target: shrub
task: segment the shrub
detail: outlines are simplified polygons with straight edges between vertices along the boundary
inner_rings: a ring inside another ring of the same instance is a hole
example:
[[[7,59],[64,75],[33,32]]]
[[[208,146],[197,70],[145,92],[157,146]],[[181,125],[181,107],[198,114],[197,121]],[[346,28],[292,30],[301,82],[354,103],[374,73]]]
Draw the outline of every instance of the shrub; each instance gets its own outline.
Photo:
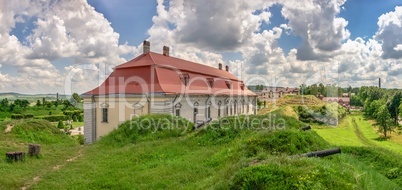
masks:
[[[14,119],[22,119],[25,117],[21,114],[11,114],[11,118]]]
[[[72,118],[73,122],[77,122],[78,120],[76,115],[72,115],[74,116]]]
[[[291,155],[305,153],[312,151],[322,150],[328,147],[326,141],[319,136],[313,131],[303,131],[292,129],[287,130],[280,130],[272,132],[266,131],[258,133],[254,135],[247,139],[243,146],[243,149],[247,156],[253,156],[261,152],[265,153],[274,154],[286,154]]]
[[[66,135],[51,123],[45,120],[25,120],[27,121],[19,122],[15,123],[13,129],[11,133],[15,135],[16,137],[21,139],[27,143],[35,143],[52,144],[56,143],[67,144],[76,144],[76,141],[69,136]]]
[[[73,136],[77,141],[80,145],[84,145],[85,144],[85,140],[84,135],[80,134],[81,135],[77,135]]]
[[[235,138],[240,134],[245,131],[271,131],[296,128],[299,129],[299,127],[305,125],[293,117],[286,116],[278,112],[271,112],[270,114],[264,115],[241,116],[237,117],[224,117],[217,121],[212,122],[207,125],[195,135],[199,138],[199,142],[201,145],[214,144],[220,144],[229,142]]]
[[[61,120],[66,120],[66,116],[64,115],[51,115],[47,116],[37,117],[45,120],[46,120],[50,122],[57,122]]]
[[[399,170],[399,168],[393,168],[389,170],[385,175],[387,178],[392,179],[398,178],[400,173]]]
[[[113,131],[108,135],[102,138],[100,142],[108,145],[112,145],[123,146],[127,144],[134,143],[142,139],[158,139],[183,136],[193,129],[194,124],[183,118],[170,115],[166,114],[152,114],[133,118],[132,120],[129,120],[120,125],[117,129]]]
[[[25,119],[35,118],[34,117],[34,115],[30,113],[26,114],[23,115]]]
[[[77,117],[78,121],[79,122],[83,122],[84,119],[82,114],[78,115],[78,119]]]
[[[57,127],[60,129],[64,129],[65,128],[65,124],[61,119],[58,123]]]
[[[64,113],[63,114],[67,116],[67,117],[71,119],[74,118],[75,115],[77,117],[82,113],[84,112],[81,110],[66,110],[62,112]]]

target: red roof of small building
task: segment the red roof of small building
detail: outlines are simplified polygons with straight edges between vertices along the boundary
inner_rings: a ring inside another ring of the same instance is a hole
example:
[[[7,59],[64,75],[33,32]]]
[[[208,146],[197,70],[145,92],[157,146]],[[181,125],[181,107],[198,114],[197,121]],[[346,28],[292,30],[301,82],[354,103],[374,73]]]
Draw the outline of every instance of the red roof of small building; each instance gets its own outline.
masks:
[[[99,87],[85,93],[83,95],[96,95],[119,94],[140,94],[151,93],[174,94],[194,94],[225,95],[240,95],[255,96],[255,94],[249,90],[242,81],[226,70],[222,70],[208,66],[189,61],[152,52],[148,52],[137,57],[127,62],[116,67],[114,71],[110,75]],[[187,86],[185,83],[188,76]]]

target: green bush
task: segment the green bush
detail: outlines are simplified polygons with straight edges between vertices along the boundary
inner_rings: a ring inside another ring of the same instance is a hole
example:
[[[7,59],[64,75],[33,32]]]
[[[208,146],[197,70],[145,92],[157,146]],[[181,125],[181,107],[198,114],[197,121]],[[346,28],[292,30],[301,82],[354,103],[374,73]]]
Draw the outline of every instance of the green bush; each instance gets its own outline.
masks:
[[[78,122],[77,116],[75,115],[74,114],[72,118],[73,122]]]
[[[199,145],[218,144],[227,143],[229,142],[238,136],[243,132],[248,131],[273,131],[287,129],[298,129],[305,124],[292,117],[286,116],[278,112],[274,112],[266,115],[253,115],[249,116],[227,117],[221,118],[220,120],[212,122],[207,125],[200,130],[196,135],[199,140]]]
[[[133,118],[132,120],[127,121],[120,125],[117,129],[113,131],[108,135],[102,138],[100,142],[108,145],[112,145],[123,146],[127,144],[134,143],[142,139],[158,139],[183,136],[193,129],[194,124],[183,118],[170,115],[166,114],[152,114]]]
[[[398,178],[400,174],[399,168],[393,168],[389,170],[385,175],[387,178],[392,179]]]
[[[11,114],[11,118],[14,119],[22,119],[25,117],[21,114]]]
[[[46,120],[50,122],[57,122],[61,120],[66,120],[66,116],[64,115],[51,115],[47,116],[42,116],[36,117],[34,118],[42,119]]]
[[[30,113],[25,114],[23,115],[25,119],[35,118],[34,117],[34,115]]]
[[[69,136],[64,134],[65,133],[59,130],[59,129],[49,122],[45,120],[37,120],[28,120],[21,122],[14,123],[13,129],[11,133],[17,137],[23,140],[27,143],[35,143],[52,144],[56,143],[69,144],[76,144],[76,141]]]
[[[275,155],[282,154],[292,155],[305,153],[313,151],[321,150],[329,147],[328,143],[313,131],[303,131],[295,129],[290,129],[288,130],[280,130],[273,132],[266,131],[258,133],[248,138],[244,144],[243,149],[247,156],[253,156],[259,153],[266,153]]]
[[[34,118],[34,115],[29,113],[27,114],[11,114],[11,119],[27,119]]]
[[[64,129],[65,128],[65,124],[61,119],[58,123],[57,127],[60,129]]]
[[[74,118],[75,115],[77,117],[82,113],[84,112],[81,110],[66,110],[62,112],[64,113],[63,114],[67,116],[69,118]]]
[[[77,141],[80,145],[84,145],[85,144],[85,140],[84,135],[80,135],[82,134],[73,136]]]
[[[78,121],[79,122],[83,122],[84,119],[82,114],[78,115],[78,119],[77,117]]]

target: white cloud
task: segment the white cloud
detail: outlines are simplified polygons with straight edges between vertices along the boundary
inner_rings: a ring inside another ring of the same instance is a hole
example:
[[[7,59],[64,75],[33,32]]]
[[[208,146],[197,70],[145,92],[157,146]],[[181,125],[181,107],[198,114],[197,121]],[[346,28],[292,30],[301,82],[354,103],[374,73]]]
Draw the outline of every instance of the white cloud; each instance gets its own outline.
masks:
[[[382,42],[382,48],[383,52],[382,57],[386,59],[391,58],[397,59],[402,58],[402,51],[400,51],[402,42],[402,7],[397,6],[394,11],[386,13],[380,16],[377,24],[379,28],[374,38]]]
[[[10,90],[21,91],[33,89],[37,92],[60,92],[64,91],[63,86],[65,77],[67,76],[66,70],[57,70],[53,61],[62,58],[72,58],[75,66],[86,64],[98,64],[103,65],[102,68],[108,68],[125,62],[126,60],[119,56],[126,54],[135,52],[135,48],[127,44],[118,45],[119,34],[115,32],[103,15],[99,13],[84,0],[58,1],[43,1],[37,0],[29,1],[4,1],[0,2],[0,20],[2,24],[0,27],[0,63],[9,66],[16,67],[20,77],[14,77],[15,80]],[[15,27],[16,22],[28,22],[28,20],[34,20],[35,27],[26,39],[19,39],[15,36],[10,34],[11,30]],[[89,89],[77,89],[78,92],[83,92]],[[109,69],[102,69],[109,73]],[[27,40],[23,43],[19,40]]]

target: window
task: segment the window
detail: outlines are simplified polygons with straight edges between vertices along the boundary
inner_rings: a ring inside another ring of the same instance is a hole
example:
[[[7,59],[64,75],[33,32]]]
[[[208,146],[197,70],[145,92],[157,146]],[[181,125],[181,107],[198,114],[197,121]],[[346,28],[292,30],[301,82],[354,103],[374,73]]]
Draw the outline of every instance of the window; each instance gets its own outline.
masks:
[[[218,103],[218,118],[220,118],[221,114],[221,106],[222,102],[220,100]]]
[[[234,114],[237,114],[237,101],[235,101],[234,104]]]
[[[242,83],[240,84],[241,90],[244,90],[244,85],[245,87],[244,83]]]
[[[195,102],[194,105],[193,111],[193,115],[194,119],[193,117],[194,123],[197,123],[197,119],[198,109],[198,104],[199,106],[198,102]]]
[[[180,110],[182,105],[179,103],[178,102],[175,106],[175,116],[180,116]]]
[[[108,108],[102,108],[102,122],[108,122]]]
[[[107,123],[108,121],[108,104],[104,103],[101,104],[102,110],[102,122],[103,122]]]

